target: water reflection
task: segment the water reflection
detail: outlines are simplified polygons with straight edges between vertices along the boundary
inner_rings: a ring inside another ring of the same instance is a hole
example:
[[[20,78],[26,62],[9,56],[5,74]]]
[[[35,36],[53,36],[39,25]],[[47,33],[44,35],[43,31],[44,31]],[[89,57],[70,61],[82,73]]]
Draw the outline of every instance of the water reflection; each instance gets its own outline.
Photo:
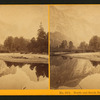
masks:
[[[8,68],[9,66],[9,69],[12,65],[16,66],[14,67],[19,66],[21,69],[22,67],[23,66],[27,63],[21,63],[17,62],[19,63],[13,62],[9,62],[5,61],[5,62]]]
[[[96,73],[100,73],[100,61],[91,61],[87,59],[83,59],[75,58],[60,56],[56,57],[55,56],[51,56],[50,63],[51,67],[50,68],[50,81],[51,79],[50,84],[51,88],[56,88],[56,89],[61,86],[65,86],[69,88],[69,87],[72,88],[70,87],[75,87],[86,77]]]
[[[17,66],[21,68],[25,66],[26,65],[29,65],[29,68],[31,70],[35,70],[37,72],[35,72],[37,77],[37,81],[39,81],[39,77],[41,76],[46,77],[48,77],[48,64],[38,63],[30,63],[32,64],[28,63],[24,63],[14,62],[9,62],[5,61],[5,62],[7,66],[7,67],[11,68],[9,67],[13,67],[11,66],[17,67]],[[31,74],[31,76],[32,76],[32,75]],[[27,66],[27,67],[28,67],[28,66]]]
[[[36,71],[37,79],[38,81],[40,76],[42,75],[44,78],[45,76],[48,77],[48,65],[46,64],[36,64],[34,63],[30,65],[30,69],[33,70],[36,65]]]
[[[100,61],[91,61],[92,65],[96,67],[99,63],[100,66]]]

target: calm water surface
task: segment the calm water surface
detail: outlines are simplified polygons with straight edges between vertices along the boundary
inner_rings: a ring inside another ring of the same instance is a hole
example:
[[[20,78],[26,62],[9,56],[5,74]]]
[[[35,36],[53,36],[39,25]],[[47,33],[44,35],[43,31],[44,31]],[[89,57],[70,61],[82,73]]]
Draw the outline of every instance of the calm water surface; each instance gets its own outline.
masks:
[[[48,64],[38,63],[21,63],[9,62],[1,60],[0,61],[0,89],[44,89],[48,88]]]

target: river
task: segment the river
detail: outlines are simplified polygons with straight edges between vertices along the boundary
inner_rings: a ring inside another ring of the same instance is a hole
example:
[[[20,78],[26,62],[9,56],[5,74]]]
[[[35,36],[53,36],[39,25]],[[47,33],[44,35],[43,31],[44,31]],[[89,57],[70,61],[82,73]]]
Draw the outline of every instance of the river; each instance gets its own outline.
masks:
[[[100,54],[94,53],[96,54],[92,53],[94,54],[90,53],[89,52],[87,56],[87,52],[86,54],[82,53],[83,54],[68,54],[68,56],[66,55],[60,56],[62,55],[55,56],[51,56],[50,59],[50,83],[51,89],[100,89],[100,80],[99,82],[100,78]],[[94,60],[92,62],[91,59]],[[90,59],[87,58],[92,58]]]
[[[48,77],[48,64],[40,63],[31,63],[33,62],[29,63],[15,62],[11,61],[13,62],[9,61],[11,62],[8,61],[0,60],[0,89],[48,89],[49,84],[47,83],[49,83],[48,80],[49,82]]]

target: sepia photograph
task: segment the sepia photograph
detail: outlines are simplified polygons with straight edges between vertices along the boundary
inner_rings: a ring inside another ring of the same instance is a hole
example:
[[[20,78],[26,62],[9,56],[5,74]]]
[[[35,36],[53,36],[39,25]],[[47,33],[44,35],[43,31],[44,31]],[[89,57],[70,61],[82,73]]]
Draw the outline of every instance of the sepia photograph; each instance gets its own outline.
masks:
[[[76,4],[78,5],[58,5],[50,6],[50,88],[53,89],[100,89],[100,5],[81,5]]]
[[[21,5],[0,5],[0,89],[44,89],[48,89],[49,83],[48,72],[48,6],[46,5],[23,5],[19,4]]]

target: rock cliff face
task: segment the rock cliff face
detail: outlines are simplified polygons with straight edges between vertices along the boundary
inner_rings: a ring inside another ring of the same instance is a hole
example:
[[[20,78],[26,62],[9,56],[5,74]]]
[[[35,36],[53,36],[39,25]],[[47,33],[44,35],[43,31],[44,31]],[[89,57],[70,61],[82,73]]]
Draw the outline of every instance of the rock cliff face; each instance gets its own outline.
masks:
[[[83,13],[75,9],[70,9],[70,8],[66,10],[67,9],[63,10],[60,10],[53,6],[50,6],[50,32],[51,30],[50,38],[51,46],[54,47],[61,43],[61,41],[66,39],[68,41],[74,41],[72,42],[76,45],[74,46],[78,46],[80,42],[85,40],[87,43],[89,40],[95,33],[96,24],[93,23],[87,20],[87,19],[82,16],[84,15],[80,13]]]
[[[78,85],[81,80],[89,75],[96,73],[100,73],[100,66],[98,63],[95,67],[92,62],[86,59],[71,58],[63,59],[63,58],[59,56],[60,57],[52,57],[51,60],[51,72],[50,70],[51,74],[51,78],[50,76],[51,80],[51,87],[58,88],[60,86],[66,86],[73,87],[77,85]]]

